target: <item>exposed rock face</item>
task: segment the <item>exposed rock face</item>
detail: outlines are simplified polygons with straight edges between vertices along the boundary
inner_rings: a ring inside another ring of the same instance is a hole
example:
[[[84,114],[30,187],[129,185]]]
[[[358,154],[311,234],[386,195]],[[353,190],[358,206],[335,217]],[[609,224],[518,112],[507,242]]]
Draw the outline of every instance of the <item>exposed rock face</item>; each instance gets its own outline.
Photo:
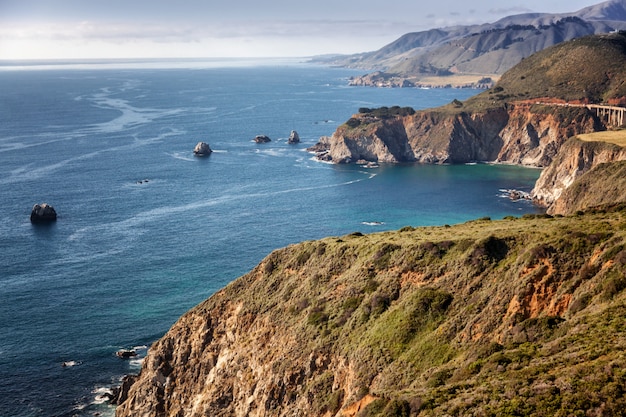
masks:
[[[626,202],[626,161],[603,163],[594,166],[591,170],[580,176],[572,185],[564,190],[560,196],[549,208],[548,213],[555,214],[567,215],[586,210],[591,207],[600,207],[609,204],[622,203]]]
[[[533,199],[539,204],[546,206],[549,214],[564,214],[570,212],[572,208],[577,210],[583,208],[572,204],[571,196],[566,200],[558,201],[565,190],[572,186],[577,179],[600,164],[626,160],[626,148],[603,142],[586,142],[573,138],[564,144],[558,155],[550,166],[543,171],[532,192]],[[606,196],[610,199],[616,196]]]
[[[379,407],[371,416],[424,415],[500,415],[518,404],[524,404],[524,414],[537,415],[549,408],[553,414],[618,415],[626,406],[626,398],[614,393],[626,390],[626,381],[620,377],[625,366],[626,332],[618,319],[626,310],[626,290],[611,281],[626,274],[626,251],[624,247],[626,212],[617,210],[609,215],[591,214],[575,218],[529,219],[472,222],[451,227],[411,229],[363,236],[359,234],[304,243],[275,251],[256,268],[183,316],[149,351],[137,380],[124,382],[117,417],[154,416],[164,417],[237,416],[316,416],[354,417],[362,407]]]
[[[40,204],[35,204],[31,210],[30,219],[31,223],[48,223],[53,222],[57,220],[57,214],[54,208],[46,203]]]
[[[294,130],[292,130],[288,139],[288,143],[291,144],[295,144],[300,143],[300,138],[298,132]]]
[[[268,136],[264,135],[258,135],[254,137],[254,142],[259,143],[267,143],[271,141],[271,140]]]
[[[322,154],[324,159],[337,163],[354,162],[358,160],[378,162],[465,163],[479,161],[489,161],[543,167],[549,165],[560,147],[570,136],[597,130],[600,124],[595,115],[584,108],[565,108],[517,103],[479,113],[451,112],[433,110],[421,111],[413,115],[383,119],[377,119],[365,114],[354,115],[350,123],[340,126],[333,135],[320,141],[314,150]]]
[[[193,151],[196,156],[206,156],[211,154],[212,150],[208,144],[204,142],[198,142]]]

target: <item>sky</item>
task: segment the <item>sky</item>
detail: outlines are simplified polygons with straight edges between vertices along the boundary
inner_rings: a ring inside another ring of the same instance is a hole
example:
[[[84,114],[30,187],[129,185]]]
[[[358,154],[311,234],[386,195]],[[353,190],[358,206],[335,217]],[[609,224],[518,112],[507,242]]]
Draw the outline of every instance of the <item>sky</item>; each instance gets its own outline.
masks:
[[[175,0],[0,0],[0,60],[17,59],[168,58],[267,57],[303,57],[326,54],[349,54],[377,50],[406,33],[461,24],[489,23],[509,15],[532,12],[567,13],[602,2],[598,0],[494,0],[473,1],[463,0],[357,0]]]

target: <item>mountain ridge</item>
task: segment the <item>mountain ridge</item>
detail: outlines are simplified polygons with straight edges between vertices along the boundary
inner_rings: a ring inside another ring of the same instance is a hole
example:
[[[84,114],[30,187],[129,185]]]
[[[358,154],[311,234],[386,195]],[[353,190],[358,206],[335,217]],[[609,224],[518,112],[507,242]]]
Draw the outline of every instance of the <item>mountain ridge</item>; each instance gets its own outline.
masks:
[[[557,14],[541,13],[523,14],[505,17],[493,23],[468,26],[458,26],[408,33],[376,51],[325,60],[321,60],[334,65],[371,70],[376,72],[353,78],[351,85],[364,85],[394,87],[431,86],[433,82],[424,82],[424,78],[438,77],[438,85],[451,85],[451,75],[463,75],[472,76],[472,82],[456,85],[469,86],[483,85],[477,81],[487,77],[497,79],[499,75],[532,54],[555,44],[584,36],[626,29],[626,0],[611,0],[570,13]]]

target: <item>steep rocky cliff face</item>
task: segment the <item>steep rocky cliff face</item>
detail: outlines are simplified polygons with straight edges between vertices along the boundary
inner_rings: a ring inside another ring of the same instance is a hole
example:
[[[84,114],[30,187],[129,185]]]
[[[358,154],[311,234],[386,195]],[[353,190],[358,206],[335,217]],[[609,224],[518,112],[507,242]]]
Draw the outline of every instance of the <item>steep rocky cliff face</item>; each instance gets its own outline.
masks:
[[[339,127],[333,135],[318,144],[314,151],[322,150],[321,157],[337,163],[362,161],[381,162],[463,163],[479,161],[510,163],[542,167],[549,165],[563,142],[572,135],[594,131],[601,128],[601,124],[594,115],[585,108],[516,103],[479,112],[466,112],[444,108],[418,112],[413,115],[382,118],[373,117],[369,114],[357,114],[347,123]]]
[[[485,220],[449,227],[421,228],[363,236],[359,234],[302,243],[273,252],[256,268],[183,316],[162,339],[151,347],[141,371],[117,409],[117,416],[384,416],[441,415],[615,415],[626,408],[624,377],[626,336],[622,318],[626,312],[626,252],[624,248],[626,213],[619,208],[600,214],[558,218],[530,217],[493,222]]]
[[[553,214],[558,214],[565,215],[584,210],[590,207],[596,207],[617,202],[626,202],[626,161],[623,160],[618,162],[611,162],[594,165],[590,170],[583,174],[569,187],[565,189],[559,197],[550,206],[548,211]]]
[[[568,198],[558,201],[567,188],[572,186],[578,178],[600,164],[626,160],[626,148],[609,143],[599,142],[585,142],[572,137],[562,148],[558,155],[550,166],[542,172],[531,194],[536,202],[547,207],[550,214],[565,214],[577,210],[583,209],[590,206],[582,207],[574,201],[571,189]],[[599,190],[603,189],[604,181],[594,181],[595,185],[588,188],[588,193],[601,194]],[[604,200],[597,200],[597,205],[607,202],[615,202],[616,195],[606,194]],[[579,193],[584,189],[578,188]]]

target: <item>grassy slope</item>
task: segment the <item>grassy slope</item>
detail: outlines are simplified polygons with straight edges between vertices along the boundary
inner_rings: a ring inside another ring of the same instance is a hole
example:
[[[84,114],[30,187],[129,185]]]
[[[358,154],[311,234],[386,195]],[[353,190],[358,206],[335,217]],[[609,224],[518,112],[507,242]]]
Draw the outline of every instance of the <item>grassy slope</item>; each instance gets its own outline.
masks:
[[[568,101],[588,101],[592,103],[606,102],[610,99],[626,96],[626,58],[626,33],[615,33],[614,34],[590,36],[559,44],[530,56],[504,74],[493,88],[468,100],[466,104],[466,110],[477,109],[502,105],[507,102],[522,100],[531,100],[539,98],[550,98]]]
[[[616,131],[604,131],[587,134],[577,135],[577,138],[583,141],[588,142],[605,142],[617,145],[622,147],[626,146],[626,131],[622,130],[618,130]]]
[[[340,393],[331,371],[324,374],[324,381],[308,381],[306,389],[316,391],[313,407],[333,412],[370,394],[378,398],[358,415],[484,415],[488,416],[543,415],[622,415],[626,409],[626,320],[626,213],[625,208],[619,207],[608,211],[563,218],[528,217],[498,221],[480,220],[451,227],[406,228],[399,231],[364,236],[359,233],[296,245],[273,252],[253,271],[225,289],[226,298],[243,301],[247,313],[280,323],[289,335],[299,341],[304,356],[313,351],[335,352],[353,363],[358,392]],[[199,309],[212,308],[210,299]]]

